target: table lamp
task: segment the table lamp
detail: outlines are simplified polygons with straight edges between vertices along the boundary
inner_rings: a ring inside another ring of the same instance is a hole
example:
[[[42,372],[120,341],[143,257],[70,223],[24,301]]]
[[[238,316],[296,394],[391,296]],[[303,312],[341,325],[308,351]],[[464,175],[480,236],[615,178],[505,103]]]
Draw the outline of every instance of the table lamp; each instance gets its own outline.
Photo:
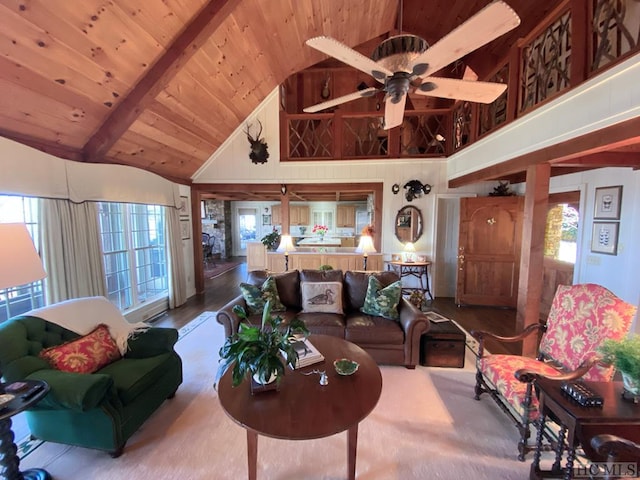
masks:
[[[19,223],[0,223],[0,290],[2,290],[27,284],[43,279],[46,275],[40,258],[35,248],[32,240],[25,224]],[[0,376],[3,374],[0,370]]]
[[[357,253],[363,253],[363,268],[366,272],[367,266],[367,258],[369,253],[376,253],[376,250],[374,246],[372,237],[367,235],[362,235],[360,238],[359,244],[355,251]]]
[[[415,262],[415,254],[416,250],[414,244],[411,242],[407,242],[404,247],[404,261],[407,263],[411,263]]]
[[[290,252],[297,251],[292,241],[292,237],[289,235],[282,235],[280,243],[276,250],[276,252],[280,253],[284,253],[285,261],[285,271],[288,271],[288,256]]]
[[[46,275],[40,258],[36,250],[30,235],[24,223],[0,223],[0,290],[27,284],[43,279]]]

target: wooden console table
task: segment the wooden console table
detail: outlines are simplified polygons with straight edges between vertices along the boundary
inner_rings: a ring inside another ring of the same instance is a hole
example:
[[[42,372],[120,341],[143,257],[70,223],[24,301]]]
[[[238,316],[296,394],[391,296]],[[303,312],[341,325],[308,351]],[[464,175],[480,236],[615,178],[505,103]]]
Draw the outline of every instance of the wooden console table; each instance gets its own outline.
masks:
[[[420,283],[420,288],[408,287],[402,287],[402,293],[404,294],[417,290],[422,291],[426,299],[427,294],[432,301],[433,297],[430,291],[428,270],[430,263],[426,261],[421,262],[392,261],[388,263],[388,269],[396,271],[402,280],[403,277],[415,277],[419,279]]]
[[[598,456],[591,446],[590,441],[595,435],[603,433],[618,435],[636,442],[640,441],[640,404],[622,399],[621,394],[623,387],[622,382],[583,382],[604,398],[603,407],[583,407],[571,399],[561,391],[561,382],[543,378],[538,381],[540,404],[540,416],[536,441],[536,448],[529,479],[556,478],[572,479],[574,475],[574,464],[576,447],[580,444],[588,460],[600,462],[607,460]],[[551,469],[547,471],[539,470],[545,421],[549,416],[558,420],[561,426],[556,451],[555,461]],[[561,467],[562,456],[565,449],[567,450],[566,465]]]

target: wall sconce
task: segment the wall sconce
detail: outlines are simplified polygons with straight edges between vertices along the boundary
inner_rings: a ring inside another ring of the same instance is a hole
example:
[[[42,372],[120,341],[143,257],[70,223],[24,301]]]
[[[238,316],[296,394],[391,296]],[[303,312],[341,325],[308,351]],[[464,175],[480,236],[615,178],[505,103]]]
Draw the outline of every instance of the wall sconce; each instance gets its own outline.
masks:
[[[288,257],[290,252],[297,251],[293,243],[291,235],[282,235],[280,243],[276,250],[277,253],[284,253],[285,263],[285,271],[288,271],[288,262],[289,258]]]
[[[367,259],[369,253],[375,253],[376,251],[374,246],[372,237],[368,235],[362,235],[358,246],[354,252],[363,254],[363,268],[366,272],[367,266]]]
[[[287,191],[287,186],[284,184],[282,184],[280,188],[281,193],[282,195],[286,195]]]
[[[407,242],[404,247],[404,262],[409,263],[414,263],[415,261],[415,254],[416,250],[414,244],[411,242]]]

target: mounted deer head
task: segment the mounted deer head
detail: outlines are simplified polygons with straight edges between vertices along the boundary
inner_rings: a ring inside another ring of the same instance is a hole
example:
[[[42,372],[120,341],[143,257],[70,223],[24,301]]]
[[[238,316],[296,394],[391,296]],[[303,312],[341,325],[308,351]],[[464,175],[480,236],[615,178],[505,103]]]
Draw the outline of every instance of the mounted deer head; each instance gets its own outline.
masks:
[[[260,127],[259,133],[253,138],[249,132],[249,126],[247,123],[247,128],[245,132],[246,135],[251,147],[251,150],[249,156],[253,164],[261,164],[266,163],[269,156],[268,149],[267,151],[268,146],[264,139],[260,137],[263,128],[261,122],[258,120]]]

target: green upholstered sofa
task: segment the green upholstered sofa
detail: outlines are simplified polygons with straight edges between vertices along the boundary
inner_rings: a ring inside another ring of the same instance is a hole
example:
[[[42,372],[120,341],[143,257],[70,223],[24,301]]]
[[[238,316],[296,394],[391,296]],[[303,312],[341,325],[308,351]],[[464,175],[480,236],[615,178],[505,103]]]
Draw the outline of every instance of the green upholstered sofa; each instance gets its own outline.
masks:
[[[33,437],[48,441],[108,451],[114,457],[121,455],[127,440],[166,399],[172,397],[182,381],[182,361],[173,348],[177,340],[177,330],[169,328],[150,328],[129,338],[127,350],[123,357],[93,373],[71,373],[53,369],[38,354],[42,349],[61,344],[81,336],[41,317],[47,317],[48,310],[54,310],[57,316],[82,315],[91,327],[105,322],[105,317],[112,316],[111,321],[118,316],[126,322],[116,307],[103,297],[89,297],[63,302],[10,319],[0,325],[0,369],[6,382],[26,379],[45,380],[51,389],[45,398],[26,412],[27,421]]]

